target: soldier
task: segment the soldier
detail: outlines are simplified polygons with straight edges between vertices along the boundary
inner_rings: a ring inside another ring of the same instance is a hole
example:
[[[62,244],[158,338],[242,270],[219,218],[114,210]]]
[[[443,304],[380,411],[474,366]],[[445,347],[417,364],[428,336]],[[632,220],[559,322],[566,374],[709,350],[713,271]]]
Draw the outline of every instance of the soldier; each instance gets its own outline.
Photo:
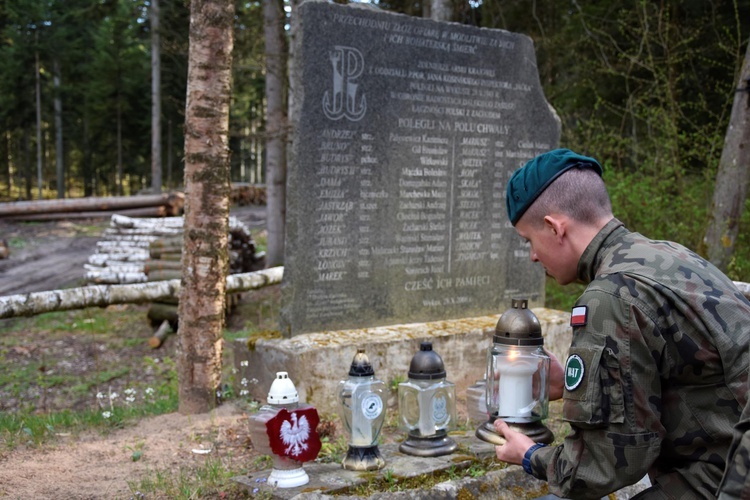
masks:
[[[530,243],[531,260],[543,264],[547,274],[563,285],[578,281],[588,284],[571,313],[573,338],[562,375],[551,381],[551,393],[563,392],[563,417],[572,429],[561,445],[548,447],[512,430],[502,420],[495,421],[495,428],[508,442],[495,450],[499,460],[520,465],[529,473],[548,482],[551,494],[572,498],[598,498],[638,481],[648,472],[652,486],[639,494],[637,498],[715,498],[735,425],[747,398],[750,303],[721,271],[689,249],[671,242],[650,240],[625,228],[612,214],[611,203],[603,181],[601,165],[596,160],[563,148],[538,156],[513,174],[507,186],[507,213],[518,234]]]

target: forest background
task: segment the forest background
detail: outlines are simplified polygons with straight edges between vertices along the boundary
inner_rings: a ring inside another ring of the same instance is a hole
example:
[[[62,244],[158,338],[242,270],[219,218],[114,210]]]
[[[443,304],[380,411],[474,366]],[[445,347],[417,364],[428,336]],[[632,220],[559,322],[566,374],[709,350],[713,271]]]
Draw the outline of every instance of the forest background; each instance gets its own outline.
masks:
[[[557,0],[446,0],[451,21],[488,28],[498,28],[529,35],[535,43],[541,82],[547,98],[562,120],[561,145],[602,160],[615,213],[628,227],[653,238],[675,240],[705,255],[704,237],[709,224],[716,176],[734,100],[738,92],[750,92],[737,84],[750,34],[750,0],[617,0],[613,1]],[[0,202],[60,197],[131,195],[153,187],[152,151],[157,151],[165,170],[159,187],[178,190],[183,182],[183,155],[190,2],[161,0],[157,38],[150,17],[151,2],[143,0],[0,0]],[[293,17],[293,5],[283,0],[235,1],[232,102],[230,112],[231,181],[259,183],[266,182],[266,63],[263,8],[270,2]],[[735,280],[750,281],[750,231],[739,231],[726,271]],[[152,145],[152,43],[158,43],[161,58],[159,111],[163,126],[157,133],[158,150]],[[410,15],[424,16],[429,6],[417,0],[379,0],[378,8]],[[745,202],[738,227],[749,227],[750,211]],[[548,305],[554,306],[558,292],[553,284],[548,285]]]

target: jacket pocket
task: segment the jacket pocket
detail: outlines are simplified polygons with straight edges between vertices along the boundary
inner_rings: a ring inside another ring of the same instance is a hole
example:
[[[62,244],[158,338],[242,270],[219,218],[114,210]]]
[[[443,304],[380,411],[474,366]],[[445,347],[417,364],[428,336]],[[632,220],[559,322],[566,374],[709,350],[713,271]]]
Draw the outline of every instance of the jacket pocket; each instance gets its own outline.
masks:
[[[618,357],[612,349],[604,346],[582,347],[571,346],[564,370],[565,382],[563,412],[563,419],[582,427],[602,427],[612,423],[624,423],[624,409],[622,377]]]

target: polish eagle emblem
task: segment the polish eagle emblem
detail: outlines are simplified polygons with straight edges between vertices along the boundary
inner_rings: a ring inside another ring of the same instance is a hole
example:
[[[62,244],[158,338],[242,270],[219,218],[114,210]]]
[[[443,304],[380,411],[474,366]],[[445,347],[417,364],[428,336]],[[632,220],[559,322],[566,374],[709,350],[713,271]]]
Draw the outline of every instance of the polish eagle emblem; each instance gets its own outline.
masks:
[[[276,455],[283,456],[302,462],[313,460],[317,457],[322,445],[317,430],[319,419],[316,409],[312,407],[290,410],[282,409],[271,419],[267,423],[267,431],[271,448]]]

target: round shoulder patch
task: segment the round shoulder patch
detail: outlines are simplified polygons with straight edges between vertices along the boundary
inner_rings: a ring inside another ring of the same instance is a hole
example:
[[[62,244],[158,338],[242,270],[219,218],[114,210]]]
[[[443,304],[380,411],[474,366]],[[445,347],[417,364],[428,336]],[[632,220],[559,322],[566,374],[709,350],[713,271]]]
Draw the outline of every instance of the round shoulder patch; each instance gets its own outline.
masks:
[[[571,354],[566,361],[564,382],[565,387],[568,391],[572,391],[579,387],[584,378],[585,367],[583,359],[578,354]]]

